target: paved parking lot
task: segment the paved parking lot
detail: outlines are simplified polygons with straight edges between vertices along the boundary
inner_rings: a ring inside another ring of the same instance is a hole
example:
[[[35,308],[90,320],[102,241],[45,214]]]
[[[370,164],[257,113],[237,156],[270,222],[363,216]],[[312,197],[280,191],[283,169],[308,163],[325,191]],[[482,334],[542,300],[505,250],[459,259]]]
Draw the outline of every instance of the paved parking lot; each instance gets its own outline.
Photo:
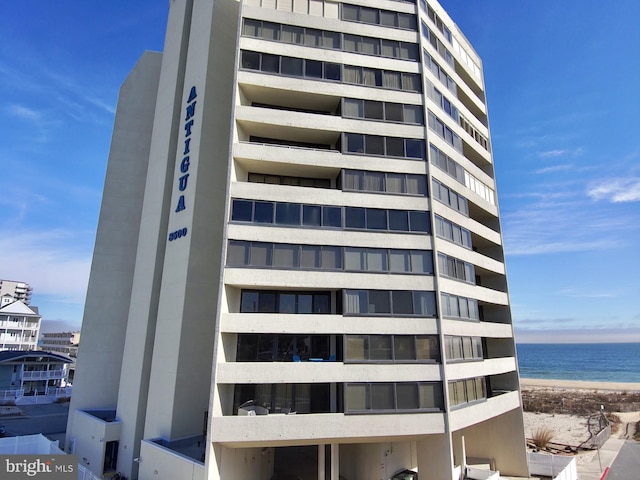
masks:
[[[35,434],[40,433],[55,440],[60,440],[64,438],[64,433],[66,429],[69,407],[69,403],[52,403],[54,404],[21,406],[17,407],[22,413],[22,415],[0,416],[0,424],[5,426],[6,432],[6,436],[15,436]]]

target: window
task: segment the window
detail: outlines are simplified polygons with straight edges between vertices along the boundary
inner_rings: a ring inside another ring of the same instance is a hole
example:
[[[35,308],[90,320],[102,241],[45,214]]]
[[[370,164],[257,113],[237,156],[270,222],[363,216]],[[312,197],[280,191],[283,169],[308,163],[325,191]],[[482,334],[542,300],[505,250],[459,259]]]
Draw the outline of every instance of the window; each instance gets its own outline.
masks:
[[[458,109],[452,104],[450,100],[445,97],[431,82],[427,80],[427,93],[428,97],[432,100],[453,119],[459,124],[461,118]]]
[[[487,397],[484,377],[478,377],[474,378],[466,379],[449,382],[448,386],[449,392],[449,401],[451,406],[455,406],[478,401],[485,399]]]
[[[437,148],[432,144],[430,144],[430,159],[432,164],[433,164],[454,178],[460,183],[465,184],[465,172],[464,168]]]
[[[480,320],[477,300],[445,293],[441,293],[441,298],[442,316],[445,317],[467,320],[479,321]]]
[[[341,80],[340,65],[310,60],[247,51],[241,51],[241,67],[244,69],[257,70],[269,73],[279,73],[283,75],[307,77],[308,78],[322,78],[326,80]]]
[[[451,77],[446,73],[438,63],[434,61],[432,57],[423,49],[423,59],[426,66],[439,81],[451,92],[457,97],[457,88],[455,83]]]
[[[388,156],[408,158],[425,159],[425,152],[424,141],[419,139],[407,139],[395,137],[387,137],[349,133],[344,133],[346,149],[343,153],[352,153],[379,156]]]
[[[230,240],[227,255],[227,266],[236,267],[240,266],[286,268],[291,269],[318,269],[331,270],[342,269],[342,247],[327,246],[298,245]]]
[[[430,233],[430,226],[428,212],[422,211],[413,211],[370,209],[355,207],[344,207],[345,217],[344,224],[342,218],[343,207],[311,205],[290,204],[282,202],[268,202],[233,199],[231,221],[274,224],[279,225],[301,225],[310,227],[331,228],[346,228]]]
[[[367,290],[344,290],[344,311],[345,315],[381,315],[404,316],[432,317],[436,315],[435,297],[435,292],[407,291]]]
[[[234,200],[232,208],[232,220],[239,221],[252,221],[253,217],[253,202],[249,201],[239,200]]]
[[[342,20],[359,22],[378,25],[402,28],[402,29],[415,30],[416,26],[416,17],[415,15],[371,8],[362,6],[351,5],[344,3],[342,5]]]
[[[421,30],[424,37],[427,38],[435,50],[437,50],[440,55],[451,67],[455,67],[455,63],[452,55],[449,51],[436,35],[422,22],[421,25]]]
[[[283,292],[263,291],[243,290],[241,294],[241,304],[240,313],[286,313],[303,314],[307,313],[322,314],[326,314],[331,313],[331,306],[330,293],[326,292]]]
[[[465,282],[475,284],[474,266],[471,264],[450,256],[438,253],[438,261],[440,274],[447,277],[465,281]]]
[[[469,216],[468,209],[468,202],[463,196],[457,193],[434,178],[432,178],[432,187],[435,198],[450,207],[466,216]]]
[[[449,144],[461,153],[463,152],[462,147],[462,141],[460,137],[455,133],[439,119],[434,115],[430,112],[428,112],[428,123],[429,127]]]
[[[470,231],[438,215],[435,215],[435,227],[436,235],[447,240],[469,249],[472,248],[471,236]]]
[[[467,172],[465,170],[464,175],[464,183],[466,187],[472,190],[485,200],[491,204],[495,205],[494,191],[481,182],[476,178]]]
[[[314,335],[272,334],[265,333],[261,334],[238,334],[236,362],[290,362],[295,360],[294,354],[302,360],[307,360],[311,358],[321,358],[328,361],[330,354],[330,335]]]
[[[241,68],[291,76],[340,81],[342,80],[341,65],[333,63],[247,51],[242,51],[240,64]],[[382,87],[398,90],[420,92],[422,87],[421,75],[410,73],[386,71],[370,68],[344,65],[344,82],[367,86]],[[315,46],[335,45],[340,42],[338,34],[325,35],[320,31],[314,31],[307,29],[305,33],[305,44]],[[362,52],[379,55],[378,40],[359,37],[351,37],[345,49],[366,50]],[[406,59],[417,60],[417,46],[412,44],[399,44],[398,53],[398,58],[411,57]]]
[[[283,413],[294,412],[298,414],[315,413],[328,413],[330,409],[329,395],[330,391],[328,384],[236,384],[234,390],[234,412],[237,413],[238,407],[250,400],[268,409],[270,413]]]
[[[276,205],[276,224],[283,225],[300,225],[301,215],[301,205],[297,204],[285,203],[278,202]]]
[[[372,172],[353,170],[342,170],[342,189],[347,190],[373,192],[380,192],[404,194],[415,195],[426,195],[427,191],[426,184],[426,177],[422,175],[395,173]]]
[[[260,202],[256,201],[254,205],[254,222],[259,223],[273,223],[273,209],[274,205],[270,202]]]
[[[248,173],[248,182],[255,183],[263,183],[298,186],[322,188],[331,188],[331,180],[323,178],[294,177],[290,176],[267,175],[255,173]]]
[[[482,360],[483,358],[482,337],[476,337],[445,336],[445,354],[447,361],[466,360]]]
[[[374,69],[364,67],[350,66],[344,65],[344,82],[353,84],[378,87],[384,87],[389,89],[419,92],[421,91],[421,79],[418,74],[404,73]]]
[[[362,413],[367,412],[394,413],[400,411],[438,411],[443,409],[442,389],[440,383],[414,382],[400,382],[396,383],[345,383],[345,413]]]

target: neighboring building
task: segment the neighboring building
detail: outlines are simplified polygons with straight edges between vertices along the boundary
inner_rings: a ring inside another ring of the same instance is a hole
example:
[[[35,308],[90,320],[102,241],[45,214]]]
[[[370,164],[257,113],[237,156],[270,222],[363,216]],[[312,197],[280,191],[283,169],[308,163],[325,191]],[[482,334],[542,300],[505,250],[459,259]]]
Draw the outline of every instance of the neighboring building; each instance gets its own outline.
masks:
[[[80,332],[43,332],[39,344],[39,349],[51,352],[57,352],[72,358],[73,363],[68,366],[68,376],[67,383],[72,385],[74,380],[77,354],[80,340]]]
[[[29,350],[31,351],[0,351],[0,404],[14,403],[36,403],[29,401],[29,397],[45,397],[40,403],[52,402],[60,397],[69,398],[71,391],[67,386],[68,374],[67,366],[73,362],[69,357],[55,353]]]
[[[355,3],[318,0],[171,0],[164,54],[144,53],[120,91],[88,292],[65,447],[98,476],[115,468],[129,478],[268,479],[292,474],[304,479],[387,479],[406,467],[431,480],[460,478],[467,463],[487,463],[507,476],[528,476],[519,386],[481,60],[437,1],[359,0]]]
[[[0,297],[0,308],[1,308],[7,305],[16,301],[12,295],[9,294],[5,294]]]
[[[77,358],[78,347],[80,339],[80,332],[42,332],[39,345],[39,349],[52,352],[57,352],[73,358]]]
[[[14,301],[19,300],[28,305],[30,301],[32,293],[32,287],[26,283],[0,279],[0,297],[4,297],[6,294],[12,297]]]
[[[41,317],[38,312],[38,308],[33,306],[28,306],[21,301],[15,301],[0,307],[0,351],[5,350],[36,350],[41,323]]]

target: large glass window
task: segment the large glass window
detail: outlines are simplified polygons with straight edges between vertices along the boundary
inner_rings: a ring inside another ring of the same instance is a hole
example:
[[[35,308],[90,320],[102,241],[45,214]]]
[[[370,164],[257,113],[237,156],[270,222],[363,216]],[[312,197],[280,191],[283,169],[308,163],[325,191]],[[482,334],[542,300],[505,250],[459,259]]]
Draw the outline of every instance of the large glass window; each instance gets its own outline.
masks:
[[[279,225],[302,225],[311,227],[332,228],[341,228],[343,224],[342,215],[342,207],[279,203],[233,199],[232,205],[232,221],[237,221],[259,223],[273,223],[275,210],[275,223]],[[344,228],[414,232],[430,232],[430,228],[428,212],[422,211],[413,211],[370,209],[358,207],[344,207],[345,216]],[[369,183],[382,181],[382,177],[375,178],[375,174]]]
[[[235,385],[234,398],[234,413],[246,402],[250,401],[265,408],[271,413],[294,413],[298,414],[317,413],[328,413],[330,409],[330,391],[329,384],[315,384],[241,384]],[[313,396],[311,393],[313,388]]]
[[[379,315],[432,317],[436,315],[435,293],[427,291],[399,291],[377,290],[345,290],[344,311],[345,315]]]
[[[467,320],[472,320],[479,321],[479,312],[477,300],[445,293],[441,293],[441,297],[442,315],[445,317],[457,318]]]
[[[471,337],[449,336],[445,336],[445,349],[447,361],[466,360],[480,360],[483,358],[482,339],[481,337]]]
[[[290,76],[339,81],[343,80],[342,70],[344,70],[344,82],[348,83],[407,91],[418,92],[422,90],[421,78],[419,74],[389,71],[365,67],[344,65],[334,63],[248,51],[242,50],[240,64],[241,69],[255,70],[270,73],[277,73]],[[308,31],[305,35],[305,44],[312,40],[314,46],[316,42],[325,43],[320,31],[315,41]],[[334,37],[327,42],[335,42]],[[407,51],[414,51],[410,47]]]
[[[345,413],[377,412],[382,413],[393,413],[399,411],[437,411],[443,409],[443,399],[441,385],[437,383],[417,382],[400,382],[396,383],[349,383],[345,385]]]
[[[240,313],[293,313],[297,314],[308,313],[326,314],[331,312],[331,294],[328,292],[283,292],[243,290],[241,294],[241,308]]]
[[[441,275],[452,278],[475,284],[475,277],[474,268],[472,264],[450,256],[439,253],[438,256],[438,262]]]
[[[440,182],[434,178],[432,178],[432,185],[434,197],[441,202],[468,217],[468,202],[464,197]]]
[[[426,184],[426,177],[423,175],[360,171],[350,170],[343,170],[342,175],[342,190],[349,191],[360,191],[416,195],[424,195],[427,193]]]
[[[327,269],[331,270],[342,269],[343,265],[342,257],[344,249],[344,269],[348,271],[433,274],[432,252],[425,250],[394,250],[358,247],[319,246],[270,243],[230,240],[227,255],[227,266],[237,267],[241,266],[287,268],[292,269]]]
[[[430,128],[442,138],[450,145],[454,147],[457,151],[461,153],[463,152],[462,141],[460,137],[455,133],[446,125],[438,118],[430,112],[428,112],[428,124]]]
[[[484,377],[476,377],[474,378],[466,379],[449,382],[448,386],[449,392],[449,399],[451,406],[455,406],[478,401],[486,398],[486,390]]]

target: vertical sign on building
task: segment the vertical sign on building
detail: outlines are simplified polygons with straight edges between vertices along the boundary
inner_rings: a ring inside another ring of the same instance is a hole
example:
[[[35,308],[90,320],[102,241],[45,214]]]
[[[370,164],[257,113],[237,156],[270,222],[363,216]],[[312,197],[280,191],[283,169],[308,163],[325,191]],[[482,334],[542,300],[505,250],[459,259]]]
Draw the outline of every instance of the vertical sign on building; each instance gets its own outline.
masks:
[[[186,103],[184,122],[184,142],[183,157],[179,165],[180,170],[177,183],[178,193],[178,198],[174,213],[180,213],[187,209],[187,205],[185,199],[185,193],[188,187],[189,172],[190,166],[190,146],[192,139],[192,130],[196,117],[197,92],[196,86],[192,86]],[[188,231],[187,227],[183,227],[171,232],[168,237],[168,241],[174,241],[187,235]]]

